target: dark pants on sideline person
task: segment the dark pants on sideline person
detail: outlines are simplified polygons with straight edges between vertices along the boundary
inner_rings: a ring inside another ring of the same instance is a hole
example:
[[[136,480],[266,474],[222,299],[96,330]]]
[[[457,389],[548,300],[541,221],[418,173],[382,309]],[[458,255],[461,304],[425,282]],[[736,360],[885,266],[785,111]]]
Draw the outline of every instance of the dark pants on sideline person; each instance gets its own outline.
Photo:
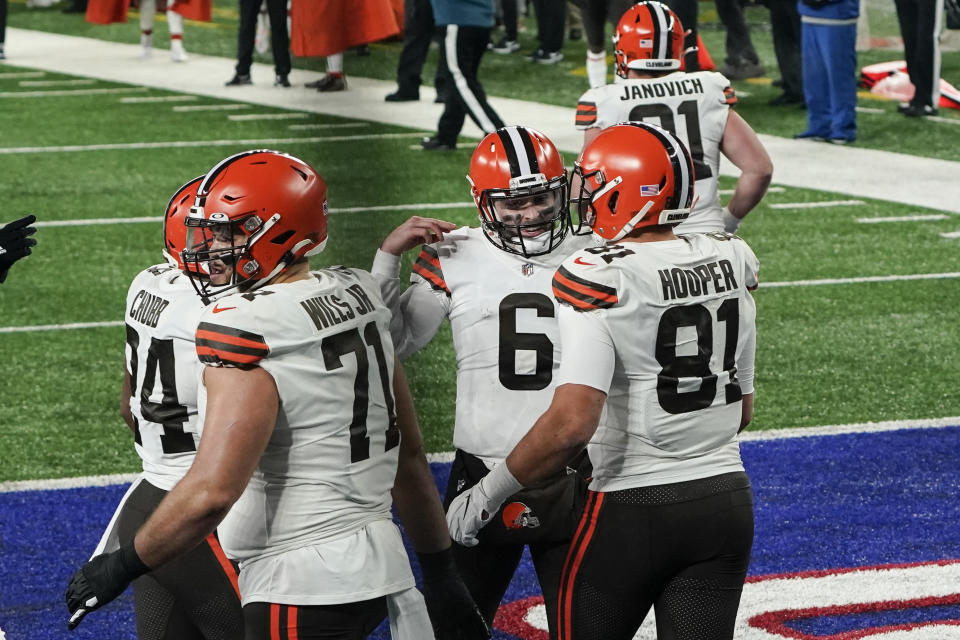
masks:
[[[752,42],[743,11],[741,0],[715,0],[715,5],[719,16],[726,29],[725,52],[725,61],[728,66],[735,67],[747,62],[757,64],[759,59]]]
[[[422,82],[421,73],[428,53],[429,47],[434,38],[435,32],[435,27],[432,9],[429,0],[405,0],[404,40],[397,67],[398,93],[404,96],[418,96],[420,86]]]
[[[689,72],[700,70],[698,52],[697,32],[698,6],[697,0],[666,0],[666,4],[676,13],[686,33],[684,41],[684,69]]]
[[[290,43],[287,25],[287,0],[266,0],[271,30],[271,46],[276,75],[285,77],[291,72],[291,61],[289,49]],[[240,20],[238,35],[238,60],[235,71],[239,75],[249,75],[253,57],[258,13],[263,0],[239,0]]]
[[[905,56],[910,79],[916,90],[914,97],[910,103],[916,106],[937,107],[939,100],[939,87],[941,68],[941,58],[938,38],[944,9],[943,0],[895,0],[895,6],[904,44]]]
[[[605,28],[607,21],[615,28],[623,14],[635,3],[631,0],[578,0],[581,10],[581,16],[589,50],[595,53],[605,51],[608,41]]]
[[[791,98],[803,99],[803,91],[801,47],[801,22],[796,0],[768,0],[775,53],[782,80],[782,88],[785,94]]]
[[[547,53],[559,52],[562,48],[565,34],[566,10],[566,2],[559,0],[534,0],[534,10],[536,14],[539,48]]]
[[[479,81],[477,74],[481,59],[486,51],[491,29],[487,27],[446,25],[439,28],[441,43],[438,82],[441,98],[446,105],[438,123],[437,140],[444,144],[455,145],[467,114],[486,134],[504,126],[503,121],[488,103],[485,92]]]

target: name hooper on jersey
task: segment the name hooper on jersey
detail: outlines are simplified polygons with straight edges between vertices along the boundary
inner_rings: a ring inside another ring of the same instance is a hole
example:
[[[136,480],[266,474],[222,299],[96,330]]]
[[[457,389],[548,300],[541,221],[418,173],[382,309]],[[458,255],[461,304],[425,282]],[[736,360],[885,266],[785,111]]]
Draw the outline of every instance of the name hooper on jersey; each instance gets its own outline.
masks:
[[[661,283],[664,301],[692,296],[710,295],[715,292],[720,293],[739,288],[739,285],[735,279],[733,266],[728,259],[720,260],[698,265],[690,269],[675,268],[658,270]]]

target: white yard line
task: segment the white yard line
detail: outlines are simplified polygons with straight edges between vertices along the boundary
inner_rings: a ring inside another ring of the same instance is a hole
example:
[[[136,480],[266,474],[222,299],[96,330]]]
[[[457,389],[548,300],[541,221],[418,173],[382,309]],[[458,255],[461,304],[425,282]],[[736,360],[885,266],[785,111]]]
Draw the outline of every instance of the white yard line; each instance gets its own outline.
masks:
[[[300,124],[294,124],[288,125],[288,128],[292,130],[305,130],[328,129],[346,128],[367,127],[371,123],[363,122],[357,122],[355,123],[339,123],[335,124],[331,123],[325,124],[320,123]]]
[[[957,232],[951,232],[941,233],[940,236],[946,239],[953,239],[960,238],[960,231],[955,231]]]
[[[80,86],[96,84],[98,81],[94,79],[62,79],[58,80],[24,80],[18,83],[21,87],[43,87],[66,86]]]
[[[34,78],[44,77],[46,73],[42,71],[31,71],[29,72],[10,72],[0,73],[0,79],[11,79]]]
[[[903,275],[877,276],[846,278],[788,281],[780,282],[760,282],[760,288],[811,286],[842,284],[859,284],[864,283],[940,279],[947,279],[960,278],[960,272],[948,272],[944,273],[915,274]]]
[[[146,87],[131,87],[127,88],[114,88],[92,89],[38,91],[0,92],[0,98],[24,98],[47,97],[77,96],[90,95],[132,93],[144,92],[148,90]]]
[[[50,227],[78,226],[112,224],[119,224],[157,222],[162,221],[162,216],[150,217],[112,218],[88,219],[67,220],[53,221],[43,221],[35,222],[32,226],[39,228]]]
[[[301,119],[309,117],[313,114],[294,112],[296,113],[264,114],[252,114],[234,115],[228,116],[228,119],[232,121],[277,120]]]
[[[0,327],[0,334],[5,333],[11,333],[64,330],[110,327],[117,327],[125,325],[123,321],[106,321],[100,322],[74,323],[50,325],[35,325]]]
[[[249,108],[249,105],[240,103],[236,103],[234,104],[193,105],[187,106],[174,106],[172,111],[179,112],[191,112],[212,111],[235,110],[240,110]]]
[[[960,119],[952,118],[947,118],[939,116],[929,116],[925,119],[934,121],[940,123],[954,125],[960,125]]]
[[[423,133],[394,133],[392,134],[378,134],[351,136],[336,136],[293,138],[245,139],[217,140],[148,142],[130,143],[115,143],[88,145],[71,145],[57,146],[0,148],[0,155],[31,153],[47,153],[80,152],[111,150],[136,150],[205,147],[304,144],[330,142],[339,142],[359,140],[419,137]]]
[[[843,206],[853,206],[866,204],[861,200],[836,200],[834,201],[802,202],[794,203],[773,203],[766,205],[772,209],[789,209],[812,208],[821,208]]]
[[[767,188],[767,193],[781,193],[785,191],[785,187],[772,186]],[[736,189],[721,189],[718,191],[719,195],[733,195]]]
[[[876,433],[910,429],[930,429],[960,426],[960,416],[952,417],[844,424],[764,430],[755,432],[747,431],[740,435],[740,441],[764,441],[811,437],[817,437],[864,433]],[[121,474],[6,482],[0,483],[0,493],[19,491],[48,490],[104,486],[131,483],[139,474]],[[425,454],[430,463],[448,463],[454,459],[454,451]]]
[[[933,221],[946,219],[949,217],[944,214],[933,214],[929,215],[919,215],[897,216],[882,217],[862,218],[857,218],[855,222],[868,224],[873,223],[898,222]]]
[[[176,95],[172,96],[135,97],[129,97],[121,98],[120,103],[155,103],[178,102],[188,102],[197,100],[199,96],[191,95],[183,95],[179,96]]]

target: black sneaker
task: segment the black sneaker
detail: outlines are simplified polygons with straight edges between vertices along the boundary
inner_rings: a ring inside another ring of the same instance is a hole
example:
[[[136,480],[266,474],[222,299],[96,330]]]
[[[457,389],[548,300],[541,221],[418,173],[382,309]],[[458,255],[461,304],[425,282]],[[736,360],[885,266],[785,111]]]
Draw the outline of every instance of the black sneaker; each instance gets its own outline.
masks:
[[[769,106],[803,105],[806,102],[802,96],[796,96],[785,93],[768,101]]]
[[[529,58],[529,60],[540,64],[555,64],[563,60],[563,55],[560,51],[552,52],[546,52],[541,49],[537,49]]]
[[[385,101],[391,102],[419,101],[419,92],[405,92],[398,89],[398,90],[384,97]]]
[[[424,150],[433,151],[452,151],[456,150],[456,144],[445,143],[440,141],[435,135],[430,137],[425,137],[421,139],[421,146]]]
[[[334,92],[346,90],[347,86],[345,76],[341,75],[333,75],[328,73],[325,77],[317,81],[316,88],[318,92]]]
[[[520,46],[518,42],[514,40],[509,40],[505,37],[503,37],[495,44],[490,47],[492,51],[499,54],[508,54],[516,51],[520,49]]]
[[[225,86],[232,86],[251,85],[252,83],[251,76],[248,74],[236,74],[232,79],[225,83]]]
[[[274,87],[279,87],[290,88],[291,85],[286,75],[277,75],[274,82]]]
[[[938,109],[928,105],[915,105],[911,104],[901,112],[906,116],[911,117],[921,117],[936,116],[938,113]]]

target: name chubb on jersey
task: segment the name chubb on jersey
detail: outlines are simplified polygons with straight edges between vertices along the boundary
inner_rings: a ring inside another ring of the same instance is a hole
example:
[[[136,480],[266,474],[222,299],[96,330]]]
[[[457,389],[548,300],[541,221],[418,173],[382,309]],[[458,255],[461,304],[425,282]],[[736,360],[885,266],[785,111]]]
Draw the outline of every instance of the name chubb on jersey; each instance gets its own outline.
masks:
[[[301,305],[314,323],[317,329],[324,329],[353,318],[357,315],[364,315],[375,309],[374,305],[367,294],[360,285],[350,285],[345,291],[357,302],[354,306],[335,295],[325,295],[302,301]]]
[[[158,296],[151,294],[144,290],[140,290],[135,297],[130,309],[129,316],[133,319],[155,329],[160,315],[170,303],[166,300]]]
[[[686,78],[660,82],[624,83],[623,88],[623,93],[619,98],[623,101],[638,99],[663,98],[669,96],[704,94],[703,82],[698,78]]]
[[[739,288],[734,273],[733,265],[726,258],[685,269],[677,268],[658,270],[661,283],[664,301],[694,296],[709,295],[713,293],[721,293]]]

